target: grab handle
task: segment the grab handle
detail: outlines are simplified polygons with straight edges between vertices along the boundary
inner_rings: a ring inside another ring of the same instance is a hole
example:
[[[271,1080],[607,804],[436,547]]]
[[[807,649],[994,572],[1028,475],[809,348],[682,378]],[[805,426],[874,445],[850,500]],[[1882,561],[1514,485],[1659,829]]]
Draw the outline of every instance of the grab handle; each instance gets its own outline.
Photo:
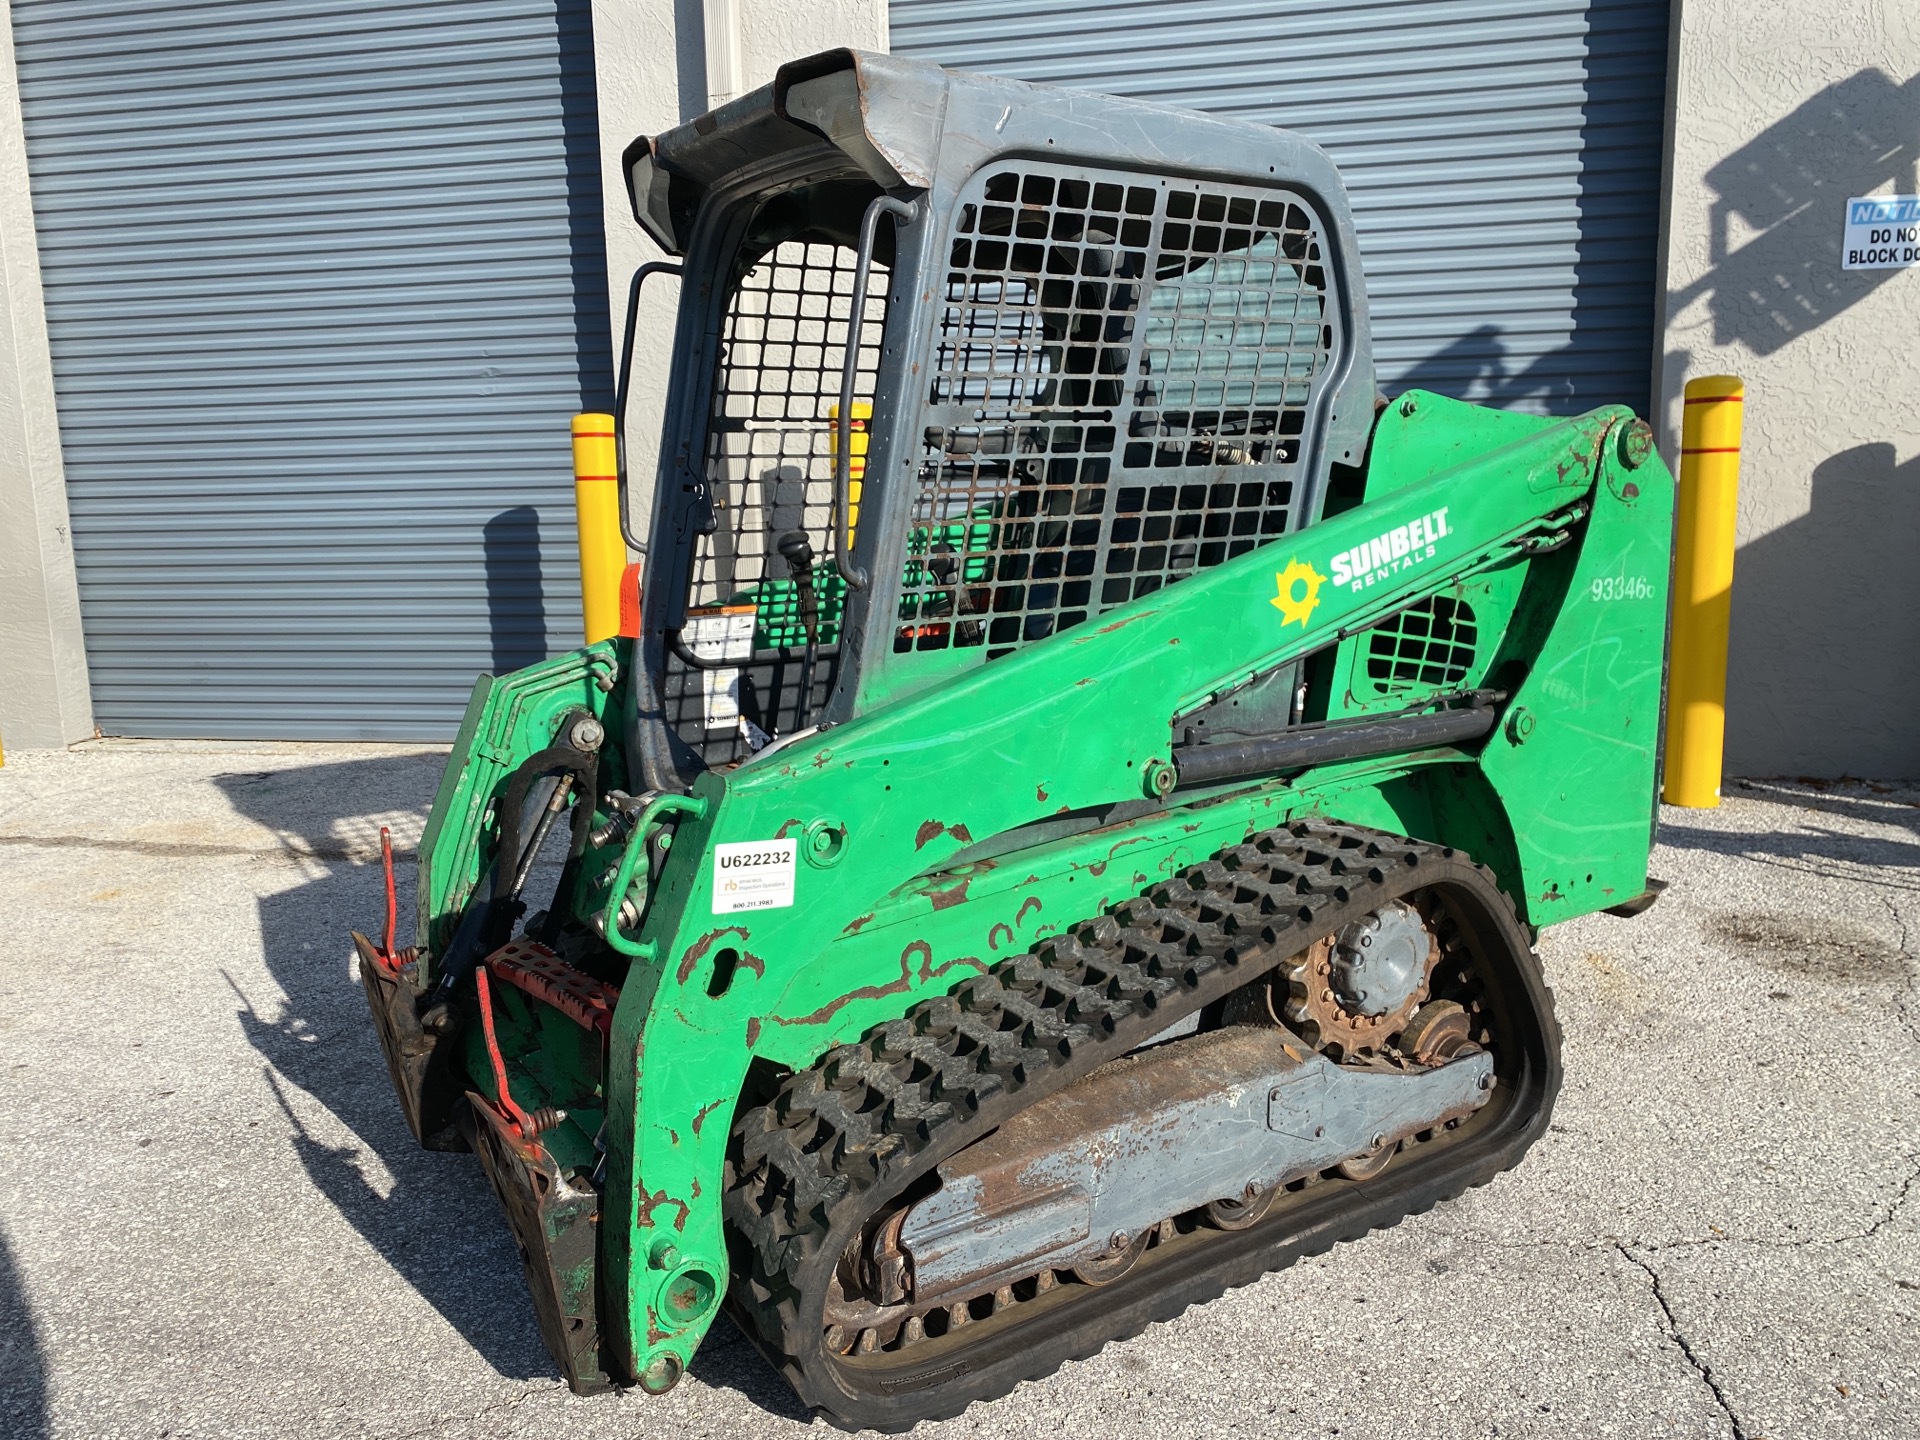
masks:
[[[630,548],[643,555],[648,547],[631,534],[625,444],[626,420],[636,339],[638,304],[643,286],[648,277],[655,274],[683,276],[683,266],[669,262],[656,261],[643,264],[636,269],[630,281],[622,344],[617,373],[614,406],[617,487],[620,527],[623,537]]]
[[[914,203],[884,196],[875,199],[864,212],[859,232],[848,333],[844,351],[836,429],[833,490],[836,515],[835,563],[840,575],[850,589],[864,590],[869,582],[866,570],[852,564],[851,483],[851,445],[854,395],[875,237],[880,216],[888,214],[903,222],[912,220],[916,208]]]

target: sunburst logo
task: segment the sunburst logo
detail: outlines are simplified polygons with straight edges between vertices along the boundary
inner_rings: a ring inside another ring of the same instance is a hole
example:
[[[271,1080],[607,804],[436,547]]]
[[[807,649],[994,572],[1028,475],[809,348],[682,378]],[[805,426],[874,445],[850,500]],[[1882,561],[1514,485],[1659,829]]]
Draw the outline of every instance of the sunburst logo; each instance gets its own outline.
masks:
[[[1320,574],[1308,563],[1293,557],[1284,571],[1276,573],[1277,593],[1269,602],[1282,613],[1283,626],[1297,623],[1306,626],[1319,600],[1320,590],[1327,577]]]

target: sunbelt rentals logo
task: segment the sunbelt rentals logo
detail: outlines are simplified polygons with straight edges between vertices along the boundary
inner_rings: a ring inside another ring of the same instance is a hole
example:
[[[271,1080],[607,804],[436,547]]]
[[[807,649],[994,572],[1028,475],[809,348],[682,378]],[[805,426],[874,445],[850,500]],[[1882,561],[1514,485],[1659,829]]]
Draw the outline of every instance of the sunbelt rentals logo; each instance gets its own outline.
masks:
[[[1405,570],[1435,558],[1439,542],[1450,533],[1447,521],[1448,507],[1440,507],[1333,557],[1330,565],[1333,583],[1357,592],[1387,580]]]
[[[1359,592],[1436,557],[1440,541],[1450,533],[1447,521],[1448,507],[1441,507],[1332,557],[1330,565],[1332,583]],[[1312,563],[1297,557],[1290,558],[1284,570],[1275,572],[1276,592],[1268,602],[1281,613],[1283,627],[1295,624],[1307,626],[1330,576],[1321,574]]]
[[[1294,624],[1306,625],[1319,600],[1319,592],[1327,577],[1317,572],[1311,564],[1296,557],[1289,560],[1286,570],[1276,573],[1277,594],[1268,602],[1281,612],[1283,626]]]

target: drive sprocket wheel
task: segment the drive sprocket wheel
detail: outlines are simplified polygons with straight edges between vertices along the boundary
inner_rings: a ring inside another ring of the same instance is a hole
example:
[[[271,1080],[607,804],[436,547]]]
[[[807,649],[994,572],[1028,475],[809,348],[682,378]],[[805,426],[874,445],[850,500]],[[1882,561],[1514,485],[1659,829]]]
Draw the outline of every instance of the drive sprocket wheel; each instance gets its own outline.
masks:
[[[1304,1040],[1336,1061],[1379,1053],[1398,1037],[1429,995],[1434,970],[1442,954],[1431,918],[1411,903],[1396,902],[1397,908],[1415,918],[1425,941],[1425,955],[1417,958],[1418,978],[1370,1015],[1356,1001],[1359,997],[1343,994],[1341,951],[1349,940],[1356,943],[1373,938],[1364,932],[1367,923],[1386,915],[1386,908],[1336,935],[1319,940],[1282,966],[1275,980],[1279,1017],[1291,1025]]]

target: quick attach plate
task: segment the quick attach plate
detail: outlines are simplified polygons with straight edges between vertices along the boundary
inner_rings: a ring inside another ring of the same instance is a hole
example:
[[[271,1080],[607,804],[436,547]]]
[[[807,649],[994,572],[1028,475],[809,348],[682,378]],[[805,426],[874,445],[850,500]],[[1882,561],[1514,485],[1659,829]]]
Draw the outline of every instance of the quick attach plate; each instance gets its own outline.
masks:
[[[599,1197],[591,1187],[571,1184],[539,1140],[522,1138],[487,1100],[469,1091],[459,1111],[459,1126],[479,1158],[510,1223],[521,1256],[542,1337],[575,1394],[594,1394],[613,1388],[614,1381],[602,1367],[596,1279]]]
[[[447,1063],[452,1044],[447,1037],[424,1030],[416,1013],[417,993],[405,969],[397,973],[383,965],[371,940],[358,932],[352,932],[362,983],[391,1079],[413,1136],[425,1149],[454,1152],[468,1148],[453,1118],[464,1088]]]

